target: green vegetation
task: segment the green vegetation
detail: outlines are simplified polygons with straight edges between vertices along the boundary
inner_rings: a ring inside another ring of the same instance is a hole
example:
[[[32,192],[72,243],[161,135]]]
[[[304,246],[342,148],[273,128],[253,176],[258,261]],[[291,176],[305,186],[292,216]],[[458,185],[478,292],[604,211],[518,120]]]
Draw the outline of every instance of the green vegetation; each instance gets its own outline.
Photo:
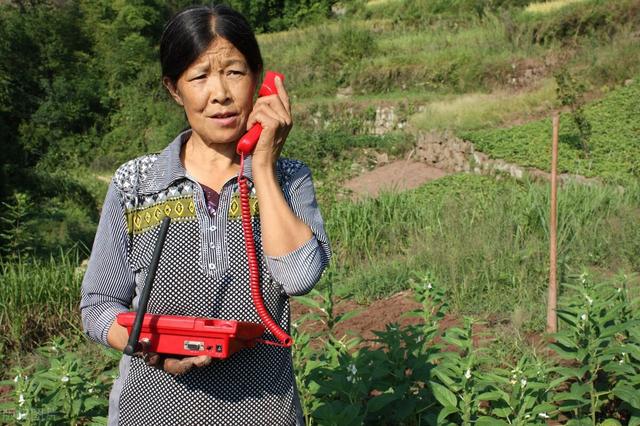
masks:
[[[335,335],[335,326],[347,318],[334,315],[331,291],[321,297],[300,299],[314,309],[307,317],[294,325],[295,336],[294,361],[306,423],[310,425],[417,424],[434,425],[546,425],[547,420],[567,416],[574,425],[603,425],[620,420],[632,425],[640,424],[640,346],[638,298],[631,295],[624,280],[594,284],[585,273],[563,289],[567,296],[560,301],[561,329],[547,349],[555,352],[544,358],[537,354],[512,354],[505,364],[498,364],[487,349],[474,344],[474,320],[467,318],[460,324],[442,331],[441,326],[447,310],[448,293],[442,285],[428,274],[412,280],[412,288],[421,307],[408,314],[421,318],[417,325],[402,327],[392,323],[372,341],[366,342]],[[11,400],[2,405],[4,414],[25,424],[90,422],[104,425],[107,412],[108,390],[115,375],[114,361],[120,354],[103,349],[94,359],[93,368],[81,361],[82,352],[74,343],[57,340],[37,351],[48,361],[30,368],[11,370],[12,379],[1,383],[11,388]],[[313,321],[316,326],[306,327],[305,320]],[[319,321],[327,327],[318,331]]]
[[[440,282],[449,289],[450,304],[455,311],[487,316],[494,314],[507,318],[516,306],[526,309],[531,322],[527,327],[540,328],[544,320],[544,306],[533,301],[544,298],[548,271],[548,247],[549,195],[545,185],[507,180],[495,182],[492,178],[472,175],[452,175],[403,194],[387,193],[373,199],[355,203],[336,203],[325,215],[328,231],[331,236],[337,260],[327,272],[321,283],[341,283],[337,288],[338,293],[351,294],[363,302],[387,296],[405,288],[413,271],[431,271]],[[640,205],[637,186],[629,188],[623,193],[613,187],[589,187],[575,184],[562,187],[559,196],[559,240],[561,281],[569,273],[587,266],[603,269],[638,271],[640,247],[635,241],[640,238],[637,227]]]
[[[13,351],[17,354],[32,350],[38,341],[46,340],[59,334],[63,334],[65,330],[81,333],[78,309],[80,285],[84,269],[78,267],[80,259],[63,253],[46,261],[37,260],[4,262],[0,262],[0,286],[2,290],[0,296],[0,347]]]
[[[425,110],[411,116],[410,123],[417,129],[441,130],[452,129],[459,131],[466,131],[479,129],[494,128],[525,116],[536,116],[551,109],[554,104],[554,84],[549,80],[543,80],[539,86],[529,91],[514,94],[507,90],[499,92],[485,93],[470,93],[462,95],[449,96],[427,104]]]
[[[568,113],[561,116],[559,147],[559,171],[599,177],[608,182],[619,183],[635,181],[640,177],[639,161],[640,155],[640,128],[637,122],[637,118],[640,111],[640,78],[636,78],[629,86],[615,90],[604,98],[585,107],[584,115],[591,125],[589,157],[584,158],[579,131]],[[551,123],[549,118],[509,128],[480,130],[463,134],[464,138],[473,141],[477,149],[497,158],[502,158],[514,163],[546,170],[550,169],[551,133]]]
[[[575,424],[640,423],[638,309],[640,258],[640,42],[640,0],[561,0],[544,2],[493,0],[259,1],[232,1],[256,27],[267,68],[284,72],[293,103],[295,124],[283,155],[304,160],[311,168],[335,257],[314,294],[299,300],[315,309],[308,319],[326,324],[327,331],[307,335],[304,322],[298,323],[294,359],[308,424],[544,424],[563,415]],[[11,393],[0,396],[0,422],[38,424],[46,414],[51,423],[105,423],[108,395],[119,354],[87,341],[81,334],[78,308],[80,283],[110,176],[119,164],[141,154],[162,149],[186,125],[182,110],[171,102],[160,82],[157,45],[163,25],[171,14],[188,3],[182,0],[42,1],[0,3],[0,191],[0,358]],[[523,166],[549,170],[552,110],[561,106],[560,171],[598,178],[599,185],[565,184],[559,194],[559,276],[562,286],[561,330],[550,348],[532,348],[528,336],[542,334],[548,269],[549,196],[547,185],[535,181],[462,174],[452,175],[403,193],[386,192],[376,198],[353,202],[343,188],[344,180],[377,163],[377,155],[387,154],[391,160],[411,154],[417,131],[449,131],[473,143],[478,151]],[[335,315],[334,303],[346,296],[364,304],[411,288],[423,308],[412,313],[424,322],[407,328],[391,326],[373,342],[357,342],[335,335],[335,326],[354,314]],[[392,107],[398,123],[409,124],[382,135],[372,135],[380,107]],[[481,349],[474,345],[481,319],[491,322],[491,342]],[[575,274],[590,269],[598,286]],[[445,333],[448,318],[467,317]]]

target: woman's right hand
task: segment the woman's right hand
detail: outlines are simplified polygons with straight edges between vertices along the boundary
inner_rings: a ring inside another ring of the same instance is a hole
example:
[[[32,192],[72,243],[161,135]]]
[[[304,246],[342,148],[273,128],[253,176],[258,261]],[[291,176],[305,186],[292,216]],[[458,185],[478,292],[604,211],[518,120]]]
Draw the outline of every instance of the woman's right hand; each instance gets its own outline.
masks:
[[[213,361],[212,357],[204,355],[193,357],[176,358],[153,352],[149,352],[143,343],[142,351],[134,353],[134,355],[143,358],[147,364],[163,370],[173,375],[180,375],[185,373],[195,367],[202,367],[208,365]],[[108,333],[108,343],[115,349],[122,352],[128,341],[128,332],[126,328],[118,324],[114,321]]]
[[[165,371],[175,376],[185,374],[193,368],[196,367],[203,367],[211,364],[213,358],[207,355],[203,355],[192,357],[177,358],[153,352],[146,351],[143,343],[143,351],[134,353],[134,356],[138,356],[142,357],[146,364]]]

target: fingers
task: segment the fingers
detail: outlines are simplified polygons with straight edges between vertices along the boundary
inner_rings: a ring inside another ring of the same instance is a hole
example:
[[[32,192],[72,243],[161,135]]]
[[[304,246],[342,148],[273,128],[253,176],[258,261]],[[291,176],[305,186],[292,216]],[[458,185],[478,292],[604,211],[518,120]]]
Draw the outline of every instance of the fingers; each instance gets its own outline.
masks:
[[[209,356],[203,355],[195,357],[191,357],[194,366],[199,367],[203,367],[208,365],[212,363],[213,358]]]
[[[203,367],[208,365],[212,363],[213,358],[205,355],[194,357],[189,357],[181,359],[173,358],[165,358],[163,367],[165,371],[173,375],[179,375],[187,373],[190,370],[195,367]]]
[[[275,132],[281,129],[287,129],[288,125],[286,121],[273,110],[269,108],[256,108],[252,113],[247,123],[247,128],[249,129],[256,123],[260,123],[263,128]]]
[[[290,115],[276,94],[264,97],[258,98],[247,122],[247,129],[251,128],[256,123],[260,123],[265,128],[276,128],[278,127],[287,128],[292,126],[292,120]]]
[[[148,353],[146,358],[145,360],[147,364],[148,365],[161,369],[163,368],[164,357],[160,354],[156,353]]]
[[[284,86],[284,83],[279,76],[276,76],[274,80],[276,85],[277,93],[287,113],[290,115],[291,112],[290,107],[290,102],[288,94]]]
[[[148,350],[151,346],[148,341],[141,341],[140,344],[142,351],[135,352],[132,356],[142,358],[146,364],[163,370],[173,375],[179,375],[184,374],[194,367],[204,367],[212,363],[213,358],[206,355],[202,355],[193,357],[177,358],[171,358],[155,352],[149,352]]]

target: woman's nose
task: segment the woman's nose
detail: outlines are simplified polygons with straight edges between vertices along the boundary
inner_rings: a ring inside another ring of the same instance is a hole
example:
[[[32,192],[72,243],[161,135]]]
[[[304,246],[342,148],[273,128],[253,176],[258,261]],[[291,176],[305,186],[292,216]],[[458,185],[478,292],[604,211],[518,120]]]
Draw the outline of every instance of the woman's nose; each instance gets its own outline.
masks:
[[[227,102],[229,98],[229,89],[227,84],[224,78],[220,76],[215,76],[210,79],[210,102],[223,104]]]

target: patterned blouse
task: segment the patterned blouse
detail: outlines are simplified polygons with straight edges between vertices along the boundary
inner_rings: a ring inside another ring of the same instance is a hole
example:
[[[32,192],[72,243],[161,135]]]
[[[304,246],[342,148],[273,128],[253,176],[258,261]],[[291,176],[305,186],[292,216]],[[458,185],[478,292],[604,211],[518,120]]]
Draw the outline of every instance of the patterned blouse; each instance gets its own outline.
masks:
[[[148,305],[148,313],[194,316],[260,322],[250,295],[249,276],[240,216],[237,176],[229,179],[220,190],[216,208],[208,211],[204,189],[184,168],[180,160],[180,150],[191,134],[189,129],[179,135],[162,152],[142,156],[129,161],[118,168],[108,188],[87,271],[82,284],[80,307],[84,331],[90,338],[106,346],[108,331],[118,313],[137,309],[139,293],[143,287],[162,219],[167,215],[172,219],[166,238]],[[109,400],[109,425],[284,425],[303,424],[302,415],[292,367],[291,349],[258,343],[255,348],[243,350],[224,360],[175,376],[148,365],[140,358],[123,355]],[[264,302],[273,318],[285,331],[289,330],[290,318],[289,296],[305,294],[317,283],[331,256],[330,247],[316,199],[309,169],[301,162],[282,158],[277,161],[276,174],[286,200],[294,213],[312,229],[314,236],[295,251],[280,257],[265,256],[262,251],[258,203],[252,181],[250,156],[244,163],[251,193],[250,203]],[[268,331],[265,338],[276,340]]]

